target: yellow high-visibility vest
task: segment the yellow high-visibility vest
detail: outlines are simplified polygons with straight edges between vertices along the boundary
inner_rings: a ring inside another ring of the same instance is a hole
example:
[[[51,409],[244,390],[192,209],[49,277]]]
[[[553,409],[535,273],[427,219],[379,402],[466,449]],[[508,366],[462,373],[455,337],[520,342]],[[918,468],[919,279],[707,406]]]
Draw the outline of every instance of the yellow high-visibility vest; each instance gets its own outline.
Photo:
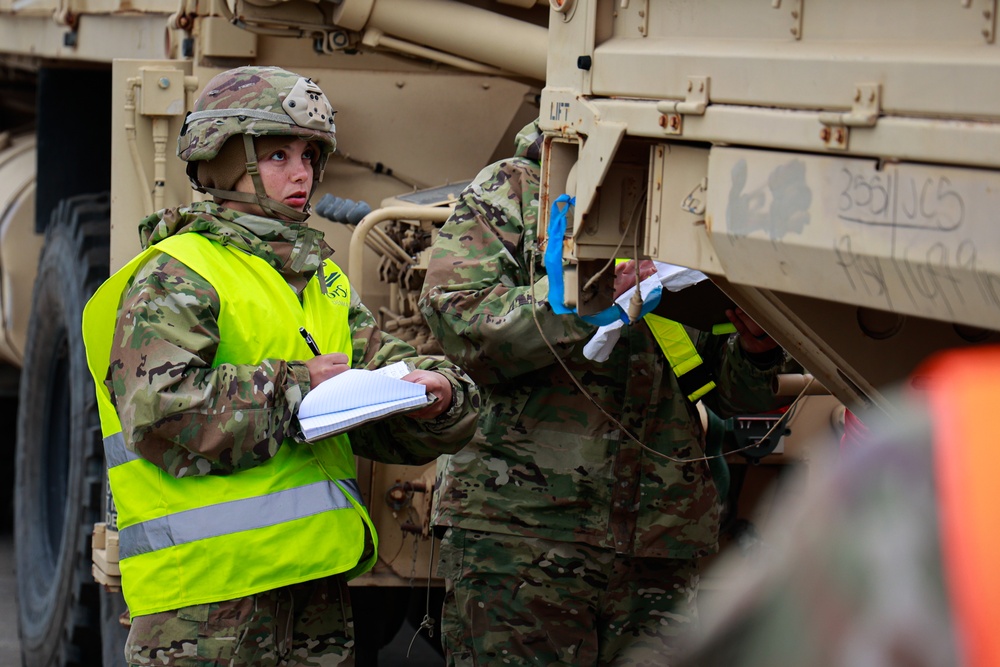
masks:
[[[681,323],[648,312],[643,318],[668,361],[684,394],[693,404],[717,386],[710,372],[706,369],[694,343]],[[618,257],[615,261],[616,265],[630,260]],[[718,333],[727,329],[723,326]]]
[[[304,359],[312,356],[298,329],[305,326],[324,352],[353,353],[349,326],[350,286],[347,277],[331,260],[306,286],[301,302],[279,273],[260,258],[212,241],[194,232],[167,238],[136,257],[101,286],[84,309],[83,330],[90,370],[95,380],[111,489],[117,506],[122,587],[131,615],[137,616],[198,604],[231,599],[339,573],[354,577],[372,568],[375,555],[361,562],[366,528],[378,540],[357,486],[354,457],[346,433],[308,445],[286,438],[273,458],[253,468],[231,474],[175,478],[126,447],[120,422],[105,384],[119,303],[130,276],[154,253],[166,252],[205,278],[219,294],[221,305],[219,320],[221,342],[213,364],[256,364],[267,358]],[[327,284],[324,291],[318,278],[325,273]]]
[[[716,383],[704,365],[695,345],[682,324],[648,312],[643,318],[668,361],[685,396],[693,403],[716,387]]]

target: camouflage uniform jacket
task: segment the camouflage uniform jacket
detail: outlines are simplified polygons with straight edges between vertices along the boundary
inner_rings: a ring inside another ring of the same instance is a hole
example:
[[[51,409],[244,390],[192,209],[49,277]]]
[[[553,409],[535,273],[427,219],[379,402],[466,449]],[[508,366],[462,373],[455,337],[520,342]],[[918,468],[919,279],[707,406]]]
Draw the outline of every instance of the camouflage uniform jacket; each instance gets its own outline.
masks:
[[[886,400],[897,409],[892,417],[871,410],[865,415],[866,437],[856,447],[838,454],[837,443],[823,440],[810,444],[810,464],[784,483],[766,522],[759,525],[766,538],[767,549],[750,555],[731,550],[714,565],[713,579],[725,582],[711,612],[703,615],[701,632],[690,637],[687,657],[675,664],[690,667],[853,667],[860,665],[910,665],[924,667],[950,667],[977,664],[961,654],[961,616],[956,614],[946,569],[949,565],[942,530],[940,479],[936,478],[933,410],[911,386],[885,389]],[[989,588],[983,581],[982,593],[989,596]]]
[[[432,254],[420,303],[422,312],[447,354],[480,384],[484,403],[476,437],[463,451],[439,463],[439,479],[434,521],[439,525],[587,543],[629,555],[676,558],[695,557],[715,551],[722,503],[705,461],[679,463],[665,457],[688,459],[703,457],[704,434],[697,410],[682,394],[667,361],[645,323],[626,327],[606,364],[589,361],[581,351],[596,329],[574,315],[555,315],[546,300],[548,287],[540,249],[536,251],[540,142],[537,126],[531,125],[519,133],[517,156],[486,168],[463,193],[452,216],[442,228]],[[782,402],[772,394],[771,383],[786,357],[779,349],[763,370],[749,360],[734,337],[694,333],[700,353],[719,385],[704,400],[720,416],[772,410]],[[604,409],[657,455],[644,450],[581,392],[553,355],[539,331],[539,326],[573,376]]]
[[[116,328],[107,383],[119,412],[127,447],[176,477],[230,473],[255,466],[273,457],[286,438],[302,439],[295,413],[310,385],[309,372],[302,360],[265,359],[257,365],[212,365],[220,338],[218,319],[220,304],[218,294],[208,282],[171,256],[160,252],[141,265],[125,291]],[[451,381],[454,404],[434,420],[416,420],[401,416],[362,426],[349,434],[354,453],[377,461],[414,464],[429,462],[443,452],[456,452],[474,433],[479,397],[477,388],[459,368],[439,359],[418,356],[410,345],[381,331],[365,306],[352,293],[349,320],[353,342],[352,367],[375,368],[406,358],[418,368],[438,371]],[[185,208],[162,210],[139,223],[143,248],[174,234],[195,233],[262,258],[285,278],[291,288],[299,295],[311,277],[332,252],[320,232],[303,225],[240,213],[209,203],[198,203]]]

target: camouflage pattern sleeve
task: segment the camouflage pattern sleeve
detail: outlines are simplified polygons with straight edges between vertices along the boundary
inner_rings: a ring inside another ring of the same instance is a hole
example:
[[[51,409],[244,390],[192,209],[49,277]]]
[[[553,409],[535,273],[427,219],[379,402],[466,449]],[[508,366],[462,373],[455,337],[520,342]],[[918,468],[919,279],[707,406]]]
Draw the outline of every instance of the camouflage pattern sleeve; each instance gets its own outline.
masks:
[[[760,525],[767,549],[752,553],[734,548],[713,565],[712,580],[721,584],[711,607],[703,609],[701,631],[690,635],[685,657],[675,663],[684,667],[853,667],[859,665],[912,665],[946,667],[963,664],[944,568],[930,416],[927,406],[895,400],[901,411],[891,418],[871,415],[869,439],[857,448],[840,453],[835,441],[818,442],[809,448],[816,454],[788,481],[780,485],[772,514]]]
[[[719,336],[701,332],[696,339],[698,348],[705,363],[713,370],[717,387],[715,391],[710,392],[703,399],[711,410],[723,418],[744,414],[768,412],[789,404],[791,397],[780,397],[775,394],[774,379],[778,373],[802,373],[801,367],[782,350],[776,350],[775,361],[768,367],[760,368],[740,346],[738,335]]]
[[[273,457],[283,440],[294,431],[292,421],[302,397],[309,386],[309,372],[303,364],[268,359],[256,366],[227,364],[211,367],[219,341],[219,295],[203,278],[164,253],[151,258],[137,273],[125,294],[116,329],[107,383],[118,408],[127,447],[176,477],[229,473],[255,466]]]
[[[487,168],[462,195],[454,212],[438,233],[420,301],[421,312],[445,351],[481,385],[508,380],[555,363],[545,339],[551,341],[562,356],[568,355],[575,344],[591,336],[596,329],[573,315],[555,315],[547,302],[549,278],[545,277],[541,250],[535,252],[533,273],[530,264],[534,244],[538,203],[537,163],[517,157]],[[539,335],[535,314],[545,336]]]
[[[415,465],[427,463],[441,455],[457,452],[471,439],[475,432],[480,406],[480,397],[477,385],[457,366],[441,357],[419,355],[411,345],[379,329],[373,315],[361,302],[356,292],[352,291],[352,304],[349,317],[353,341],[352,366],[356,368],[376,369],[405,359],[415,369],[436,371],[448,379],[452,390],[452,403],[448,410],[432,420],[417,420],[404,415],[376,421],[353,430],[350,436],[352,447],[356,454],[379,462]]]

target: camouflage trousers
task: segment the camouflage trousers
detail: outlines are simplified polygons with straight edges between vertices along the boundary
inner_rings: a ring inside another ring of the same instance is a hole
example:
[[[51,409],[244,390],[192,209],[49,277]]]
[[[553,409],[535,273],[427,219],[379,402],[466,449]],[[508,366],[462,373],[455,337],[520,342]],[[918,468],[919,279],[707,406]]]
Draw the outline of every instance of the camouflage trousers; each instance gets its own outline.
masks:
[[[562,665],[580,667],[607,665],[664,667],[680,654],[682,641],[697,628],[696,594],[700,572],[700,561],[629,557],[585,545],[449,528],[442,541],[439,574],[445,578],[446,586],[442,615],[442,640],[450,667],[493,665]]]
[[[126,663],[134,667],[230,667],[353,666],[352,648],[354,641],[353,620],[346,582],[341,575],[280,588],[224,602],[196,605],[170,611],[134,617],[125,648]]]

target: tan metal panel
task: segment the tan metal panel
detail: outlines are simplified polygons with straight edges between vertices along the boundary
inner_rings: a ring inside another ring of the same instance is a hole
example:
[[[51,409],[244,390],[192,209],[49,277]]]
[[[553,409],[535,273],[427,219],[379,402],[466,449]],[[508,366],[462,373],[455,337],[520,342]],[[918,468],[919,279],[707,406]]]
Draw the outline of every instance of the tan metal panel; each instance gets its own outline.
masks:
[[[710,154],[707,223],[718,257],[730,282],[893,312],[994,329],[1000,328],[1000,228],[995,223],[994,212],[1000,209],[1000,176],[997,172],[908,164],[889,164],[880,169],[875,161],[717,148]]]
[[[130,57],[145,58],[164,58],[170,48],[165,29],[165,17],[160,15],[102,16],[89,15],[80,17],[75,46],[66,44],[66,35],[72,32],[67,26],[58,24],[52,20],[51,14],[42,17],[2,14],[0,18],[0,51],[70,61],[92,61],[109,63],[115,58],[126,54]]]
[[[0,0],[0,14],[15,14],[21,17],[45,17],[51,20],[53,12],[60,6],[58,0],[33,0],[29,1],[21,0]]]
[[[227,20],[220,17],[206,17],[201,21],[200,26],[202,41],[202,54],[207,57],[219,57],[226,58],[239,57],[249,59],[255,56],[257,52],[257,34],[238,28]]]
[[[882,110],[889,115],[942,115],[970,118],[1000,118],[993,92],[1000,89],[1000,52],[993,46],[976,45],[967,47],[938,44],[881,45],[877,44],[740,42],[686,37],[667,40],[611,40],[595,49],[592,82],[594,94],[652,99],[685,99],[688,76],[707,76],[712,79],[711,103],[806,109],[850,109],[856,85],[868,82],[883,84]]]
[[[696,269],[711,275],[723,274],[723,270],[706,230],[704,209],[708,194],[704,191],[708,170],[708,149],[672,144],[661,144],[651,148],[651,163],[647,220],[646,254],[668,262]]]
[[[895,159],[990,167],[1000,167],[1000,124],[925,118],[880,117],[874,127],[844,128],[848,135],[844,149],[831,150],[823,139],[822,112],[727,105],[709,105],[702,116],[683,115],[680,131],[670,132],[664,125],[664,116],[653,101],[596,98],[588,101],[585,109],[573,91],[545,88],[542,94],[542,129],[577,133],[585,129],[587,113],[594,113],[609,122],[625,122],[629,136],[657,139],[675,138],[696,142],[708,142],[816,152],[847,153]],[[561,117],[554,120],[552,110],[560,110]]]
[[[855,85],[867,82],[883,85],[882,111],[889,114],[997,118],[994,93],[1000,80],[1000,53],[995,37],[997,0],[941,2],[902,0],[775,0],[771,2],[733,2],[729,0],[648,0],[625,3],[591,2],[580,8],[597,12],[592,30],[581,20],[552,24],[549,82],[557,86],[574,73],[571,54],[592,54],[591,89],[575,85],[584,93],[652,99],[684,99],[689,76],[711,77],[712,102],[806,109],[849,109]],[[569,38],[580,44],[574,52],[562,43]],[[586,34],[597,35],[591,50],[587,50]]]
[[[792,11],[800,11],[801,3],[794,0],[776,3],[766,2],[746,2],[734,3],[723,0],[649,0],[616,4],[610,14],[612,35],[617,38],[640,39],[644,37],[661,38],[690,38],[701,37],[773,40],[793,39],[791,27],[799,24],[798,17],[792,17]]]
[[[878,44],[903,43],[912,45],[945,43],[949,42],[978,46],[990,41],[995,27],[996,0],[958,0],[954,1],[915,0],[806,0],[803,15],[803,40],[810,39],[858,43],[867,42]]]
[[[112,79],[112,161],[111,202],[111,271],[117,270],[139,251],[137,228],[139,220],[153,212],[150,202],[153,196],[154,160],[152,149],[152,118],[141,115],[141,103],[136,100],[137,109],[134,114],[128,107],[129,93],[141,99],[142,87],[134,85],[142,81],[144,70],[159,72],[175,71],[178,75],[170,77],[174,82],[192,70],[189,62],[153,60],[114,60]],[[167,138],[164,185],[162,189],[163,206],[176,206],[191,201],[191,189],[182,162],[175,157],[176,138],[179,132],[183,115],[161,116]],[[129,125],[135,125],[135,140],[130,140]]]
[[[130,0],[64,0],[63,5],[78,15],[89,14],[114,13],[147,13],[168,14],[177,10],[178,4],[177,0],[138,0],[134,2]]]
[[[461,74],[446,75],[306,69],[295,70],[315,78],[327,94],[337,112],[338,152],[373,165],[380,162],[399,176],[422,188],[471,178],[487,163],[494,149],[531,89],[523,84],[491,77]],[[357,192],[352,198],[364,198],[374,205],[386,197],[411,189],[399,181],[384,176],[380,179],[388,187],[374,192]],[[335,191],[352,192],[332,174],[324,183]],[[365,173],[356,166],[351,169],[344,170]]]
[[[984,40],[983,31],[993,23],[990,13],[995,12],[996,0],[942,1],[920,0],[780,0],[755,2],[724,0],[649,0],[645,2],[633,0],[613,8],[609,15],[612,20],[612,33],[617,37],[642,38],[636,27],[642,19],[648,26],[647,35],[655,38],[720,38],[736,40],[812,40],[886,44],[890,42],[924,43],[957,42],[980,45]],[[800,35],[792,31],[800,26]]]

